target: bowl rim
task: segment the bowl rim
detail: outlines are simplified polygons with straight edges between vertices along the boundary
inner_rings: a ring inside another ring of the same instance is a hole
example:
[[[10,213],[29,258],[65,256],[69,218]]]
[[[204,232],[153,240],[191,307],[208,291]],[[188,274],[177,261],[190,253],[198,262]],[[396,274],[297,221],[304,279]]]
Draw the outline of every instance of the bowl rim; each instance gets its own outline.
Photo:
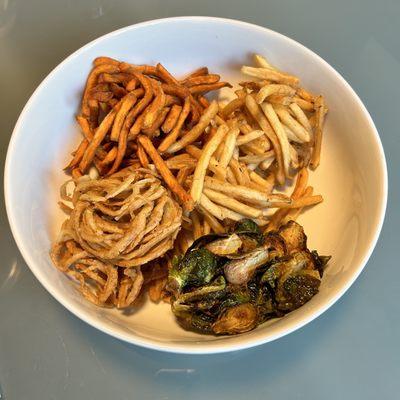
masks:
[[[388,178],[385,154],[380,137],[371,116],[360,98],[346,80],[327,62],[317,54],[297,41],[268,28],[247,22],[234,19],[204,16],[182,16],[150,20],[121,28],[96,38],[72,53],[57,65],[41,82],[32,94],[22,110],[14,127],[8,146],[4,171],[4,193],[7,216],[14,239],[26,263],[34,275],[51,295],[68,310],[80,319],[95,328],[109,335],[129,343],[150,349],[167,352],[187,354],[211,354],[235,351],[257,346],[275,340],[301,328],[319,316],[334,304],[350,287],[361,273],[369,259],[375,247],[381,231],[386,213],[388,190]],[[266,32],[299,48],[325,66],[346,88],[350,92],[366,119],[373,133],[374,144],[379,156],[381,188],[382,195],[380,201],[379,219],[376,224],[374,234],[370,241],[361,261],[356,267],[351,276],[335,294],[330,300],[310,312],[299,321],[293,322],[287,327],[272,335],[267,335],[245,340],[239,343],[232,343],[220,341],[214,342],[200,342],[205,345],[200,345],[196,342],[189,342],[184,344],[155,342],[151,339],[138,337],[128,333],[119,332],[102,324],[99,320],[77,306],[72,304],[50,284],[46,280],[39,264],[25,247],[20,228],[17,224],[15,218],[16,211],[11,203],[11,181],[12,172],[10,166],[15,153],[17,140],[21,134],[21,126],[27,111],[50,79],[69,62],[87,50],[103,40],[131,30],[154,25],[170,24],[178,21],[197,22],[212,22],[238,26],[253,30]]]

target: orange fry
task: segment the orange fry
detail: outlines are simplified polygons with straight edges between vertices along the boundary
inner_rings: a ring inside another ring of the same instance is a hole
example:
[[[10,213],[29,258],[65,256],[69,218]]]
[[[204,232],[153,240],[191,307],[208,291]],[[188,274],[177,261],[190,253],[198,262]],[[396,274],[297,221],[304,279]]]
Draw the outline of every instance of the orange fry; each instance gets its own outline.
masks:
[[[156,168],[157,169],[167,185],[170,189],[178,198],[183,205],[186,210],[192,210],[194,206],[193,201],[191,197],[183,188],[178,182],[161,157],[157,151],[149,138],[143,135],[139,135],[137,140],[141,144],[148,155],[152,160]]]
[[[190,99],[188,96],[185,100],[185,101],[184,105],[180,113],[177,121],[173,129],[169,135],[163,140],[158,149],[158,151],[163,152],[167,151],[168,148],[175,142],[178,137],[180,131],[190,111]]]
[[[164,133],[168,133],[173,129],[177,122],[181,112],[182,108],[180,105],[174,104],[170,110],[161,128]]]

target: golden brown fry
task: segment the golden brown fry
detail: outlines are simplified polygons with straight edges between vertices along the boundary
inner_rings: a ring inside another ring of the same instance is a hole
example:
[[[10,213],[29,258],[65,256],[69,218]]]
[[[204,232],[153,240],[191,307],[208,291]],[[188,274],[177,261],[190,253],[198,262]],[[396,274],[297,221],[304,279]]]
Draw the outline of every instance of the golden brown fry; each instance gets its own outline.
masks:
[[[136,96],[135,96],[131,93],[129,93],[125,98],[121,100],[121,107],[118,112],[115,118],[115,119],[111,132],[110,136],[110,140],[114,141],[118,141],[119,135],[126,117],[131,108],[133,107],[137,100]]]
[[[177,122],[182,109],[182,106],[175,104],[174,104],[171,108],[161,128],[164,133],[168,133],[173,129]]]
[[[291,159],[289,147],[289,143],[285,132],[281,124],[277,115],[276,114],[272,105],[268,103],[262,103],[260,106],[268,120],[274,131],[279,141],[282,153],[283,162],[285,174],[286,177],[289,177],[290,161]]]
[[[180,113],[177,121],[170,134],[166,137],[164,139],[161,143],[158,149],[159,152],[166,152],[174,143],[178,137],[184,123],[190,111],[190,99],[188,96],[185,100],[185,101],[184,105]]]
[[[309,102],[303,99],[296,96],[295,97],[294,95],[293,100],[302,110],[307,111],[314,111],[314,106],[312,102]]]
[[[277,197],[276,195],[269,195],[261,191],[255,190],[245,186],[241,185],[233,185],[226,182],[220,181],[214,178],[210,177],[206,177],[204,183],[204,188],[212,189],[224,193],[233,197],[250,203],[259,205],[263,207],[271,207],[272,204],[277,203]],[[277,196],[283,200],[280,203],[284,201],[289,204],[290,200],[281,196]]]
[[[206,109],[197,125],[196,125],[178,141],[171,145],[167,150],[168,153],[174,153],[182,149],[188,145],[196,141],[204,131],[210,123],[211,119],[215,117],[218,111],[218,105],[216,101],[212,101],[208,109]]]
[[[151,301],[157,303],[162,299],[162,295],[167,282],[167,278],[163,277],[152,281],[149,285],[148,290],[149,297]]]
[[[203,207],[199,204],[198,208],[201,213],[210,226],[213,232],[216,233],[220,234],[225,232],[225,229],[221,223],[211,214]]]
[[[205,84],[194,86],[189,87],[190,92],[193,96],[193,94],[205,93],[211,91],[220,89],[224,87],[232,87],[232,85],[227,82],[216,82],[218,83],[210,84]]]
[[[310,140],[310,133],[296,120],[291,116],[289,112],[285,107],[279,106],[274,106],[274,109],[282,122],[289,127],[290,130],[295,133],[296,136],[303,142],[309,142]]]
[[[193,235],[195,240],[202,236],[203,234],[200,219],[198,212],[195,210],[193,210],[190,215],[190,217],[192,221],[193,231]]]
[[[297,94],[306,101],[313,103],[315,100],[316,96],[312,94],[303,88],[298,88],[297,90]]]
[[[291,103],[289,107],[295,116],[298,121],[308,132],[312,132],[312,128],[310,123],[307,117],[299,105],[295,103]]]
[[[170,189],[178,198],[181,202],[186,210],[192,210],[194,205],[191,197],[183,188],[178,182],[166,165],[164,161],[159,154],[148,137],[141,135],[139,135],[137,139],[153,162],[156,168],[157,169],[167,185]]]
[[[295,187],[291,196],[291,198],[296,200],[300,198],[303,194],[304,191],[307,186],[308,180],[308,172],[307,168],[303,167],[303,168],[299,170],[296,181]]]
[[[237,159],[232,158],[230,162],[230,166],[234,177],[238,184],[242,186],[246,186],[246,182],[247,184],[244,174],[243,176],[242,168],[240,164]],[[215,175],[218,176],[218,174]]]
[[[254,54],[253,56],[254,60],[258,67],[270,69],[275,70],[277,70],[278,69],[271,65],[265,57],[258,54]]]
[[[258,123],[261,128],[265,133],[272,144],[274,149],[278,165],[276,175],[278,183],[282,185],[285,181],[285,174],[283,160],[282,152],[279,141],[275,133],[258,105],[255,100],[251,95],[246,95],[246,106],[249,111],[254,118]]]
[[[204,147],[195,170],[191,190],[191,196],[196,205],[198,202],[199,204],[203,188],[204,180],[209,163],[212,156],[215,151],[226,135],[228,131],[228,127],[225,125],[221,125],[218,129],[217,133],[213,137]]]
[[[320,156],[322,144],[322,129],[324,121],[325,112],[325,107],[324,100],[322,96],[318,96],[315,101],[314,105],[316,110],[316,124],[315,131],[314,146],[310,162],[310,166],[313,170],[317,168],[320,162]]]
[[[210,234],[211,230],[211,226],[209,225],[208,221],[204,219],[203,224],[203,234],[206,235]]]
[[[253,218],[257,218],[263,216],[262,210],[249,206],[229,196],[219,192],[209,189],[205,188],[203,193],[213,202],[237,212],[246,217]]]
[[[221,176],[224,180],[227,172],[227,168],[230,162],[233,155],[236,144],[236,139],[239,133],[239,129],[235,127],[230,129],[226,136],[226,139],[222,142],[223,146],[223,151],[221,156],[219,159],[219,166],[221,170]]]
[[[244,96],[243,98],[237,98],[228,103],[222,110],[220,113],[221,117],[225,119],[231,114],[238,109],[244,106],[245,100]]]
[[[303,207],[299,207],[301,208],[293,209],[289,210],[286,215],[282,218],[281,223],[282,226],[291,220],[295,221],[303,210]],[[308,187],[304,190],[303,195],[304,197],[308,197],[312,195],[313,191],[313,189],[312,187]]]
[[[228,209],[222,206],[218,205],[214,203],[203,193],[200,198],[200,205],[216,218],[223,221],[223,220],[227,218],[233,220],[233,221],[237,221],[241,220],[244,216],[234,211]]]
[[[265,135],[263,131],[261,130],[253,130],[248,133],[237,138],[237,145],[240,146],[246,144],[255,140],[256,139]]]
[[[246,66],[241,67],[241,72],[247,75],[258,78],[263,79],[269,80],[274,82],[286,84],[292,86],[297,86],[299,83],[299,78],[296,77],[283,72],[265,68],[257,68]]]
[[[257,155],[248,155],[239,157],[239,161],[246,164],[253,163],[260,163],[268,159],[276,157],[275,156],[275,152],[272,150],[265,153]]]
[[[269,174],[266,179],[265,179],[259,175],[256,171],[251,171],[250,174],[250,178],[251,180],[262,188],[262,191],[268,194],[272,192],[275,183],[274,174]]]
[[[256,96],[256,101],[260,104],[265,101],[268,97],[274,94],[274,95],[287,96],[292,97],[295,95],[296,91],[295,89],[287,85],[275,84],[270,84],[262,87]]]
[[[289,202],[280,202],[278,201],[271,204],[271,208],[286,208],[291,209],[305,207],[311,206],[319,203],[323,201],[323,199],[321,195],[312,195],[314,196],[300,197],[299,199],[293,200]]]

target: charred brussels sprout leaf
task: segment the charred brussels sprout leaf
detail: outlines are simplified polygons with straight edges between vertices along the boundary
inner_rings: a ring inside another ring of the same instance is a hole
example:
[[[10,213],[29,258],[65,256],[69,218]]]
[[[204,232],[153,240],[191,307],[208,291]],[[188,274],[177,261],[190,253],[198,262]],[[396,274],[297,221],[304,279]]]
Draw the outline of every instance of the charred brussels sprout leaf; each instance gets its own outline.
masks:
[[[243,219],[239,221],[238,221],[234,228],[234,232],[239,233],[254,233],[261,234],[261,232],[258,226],[255,222],[250,219]]]
[[[218,268],[218,260],[216,256],[208,250],[204,248],[199,248],[187,252],[180,262],[170,270],[168,285],[171,289],[180,291],[187,286],[193,286],[198,287],[209,283],[214,277]]]
[[[314,295],[318,293],[320,283],[319,279],[307,274],[299,274],[290,276],[283,282],[282,286],[282,290],[285,300],[282,305],[284,310],[293,310],[301,306],[310,300]]]
[[[261,231],[259,227],[255,222],[250,219],[243,219],[239,221],[238,221],[235,226],[234,228],[234,232],[248,239],[252,239],[256,241],[255,245],[262,245],[264,241],[264,236]],[[254,246],[249,246],[252,251],[252,247],[256,247]]]
[[[328,263],[331,257],[332,256],[319,256],[318,252],[314,250],[311,253],[314,260],[316,269],[319,271],[321,278],[323,275],[323,273],[327,263]]]

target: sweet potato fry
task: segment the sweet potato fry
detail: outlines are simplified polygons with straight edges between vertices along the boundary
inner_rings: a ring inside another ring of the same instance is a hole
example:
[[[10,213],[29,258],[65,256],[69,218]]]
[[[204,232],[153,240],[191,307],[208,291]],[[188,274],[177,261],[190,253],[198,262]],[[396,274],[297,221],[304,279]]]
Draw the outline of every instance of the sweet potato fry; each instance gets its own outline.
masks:
[[[182,108],[180,105],[174,104],[169,111],[169,112],[161,128],[164,133],[168,133],[173,129],[177,122],[181,112]]]
[[[99,75],[103,73],[117,73],[121,71],[118,66],[110,64],[101,64],[94,67],[88,76],[82,99],[81,112],[83,116],[89,116],[89,111],[88,101],[90,92],[97,83]]]
[[[192,128],[187,134],[178,141],[173,144],[168,148],[167,152],[172,153],[176,152],[182,149],[188,145],[196,141],[204,131],[210,123],[211,119],[215,117],[218,111],[218,105],[216,101],[212,101],[208,109],[204,112],[199,121],[197,125]]]
[[[165,95],[163,91],[159,82],[156,82],[154,91],[154,95],[155,95],[154,99],[150,105],[147,109],[143,122],[143,128],[146,129],[152,126],[161,112],[165,105]]]
[[[104,119],[101,124],[96,131],[85,152],[79,165],[79,167],[82,173],[86,172],[92,162],[98,148],[106,135],[110,129],[114,121],[116,114],[116,109],[112,109],[109,113]]]
[[[158,63],[156,66],[156,69],[158,73],[158,75],[163,81],[167,83],[171,83],[177,85],[179,85],[178,79],[177,81],[162,64]]]
[[[174,143],[178,137],[182,127],[190,111],[190,99],[188,96],[185,100],[183,108],[182,108],[176,123],[173,128],[170,134],[166,137],[164,139],[161,143],[158,149],[159,152],[164,152],[168,150],[170,146],[174,144]]]
[[[164,107],[159,114],[157,118],[152,125],[148,128],[142,128],[142,132],[148,136],[155,136],[156,133],[164,122],[168,113],[169,113],[170,109],[169,107]]]
[[[129,93],[122,101],[121,103],[121,107],[116,116],[115,119],[110,136],[110,140],[114,141],[118,141],[118,138],[124,122],[127,115],[131,108],[133,107],[137,100],[136,96],[135,96],[131,93]]]
[[[212,84],[216,83],[220,80],[220,76],[216,74],[207,74],[209,75],[205,75],[194,77],[189,78],[185,80],[184,85],[188,87],[205,84]]]
[[[149,138],[143,135],[139,135],[137,140],[141,144],[148,155],[152,160],[156,168],[157,169],[167,185],[170,189],[177,197],[183,205],[186,210],[192,210],[194,205],[191,197],[183,188],[178,182],[166,165],[164,161],[161,157],[157,151]]]
[[[189,87],[190,92],[193,96],[193,94],[205,93],[213,90],[217,90],[224,87],[232,87],[232,85],[227,82],[216,82],[218,83],[210,84],[205,84],[194,86]]]

